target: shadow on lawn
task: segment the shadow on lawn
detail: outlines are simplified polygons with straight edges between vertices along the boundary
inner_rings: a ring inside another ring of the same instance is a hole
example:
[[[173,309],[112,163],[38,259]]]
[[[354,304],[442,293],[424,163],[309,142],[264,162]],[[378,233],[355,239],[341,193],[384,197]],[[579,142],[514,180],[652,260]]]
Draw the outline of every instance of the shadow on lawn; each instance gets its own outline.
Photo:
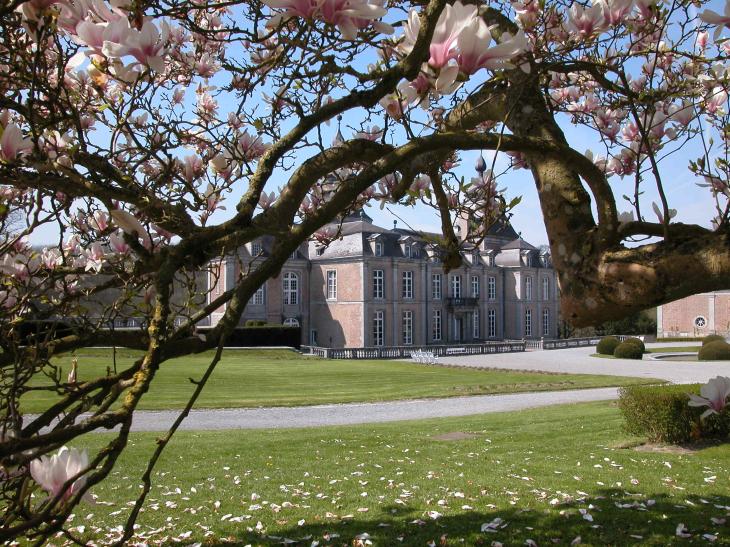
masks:
[[[587,499],[576,498],[551,507],[546,499],[537,509],[484,510],[460,511],[463,500],[453,499],[452,508],[432,507],[446,514],[434,520],[425,513],[415,512],[401,506],[382,507],[382,514],[389,517],[369,519],[362,513],[349,520],[331,519],[299,526],[293,519],[289,526],[268,535],[266,528],[260,533],[243,532],[233,537],[223,538],[219,544],[264,545],[286,544],[332,546],[369,545],[363,540],[368,539],[376,546],[409,545],[425,546],[432,541],[437,545],[492,545],[492,541],[510,545],[524,545],[529,538],[539,545],[568,545],[580,535],[580,545],[667,545],[708,544],[711,538],[703,538],[703,533],[717,536],[716,544],[728,544],[730,537],[730,524],[715,524],[710,518],[730,520],[730,496],[682,496],[680,490],[674,498],[666,494],[644,495],[618,489],[606,489]],[[681,522],[692,537],[679,537],[677,528]],[[482,526],[492,522],[496,530],[482,532]],[[454,510],[460,510],[459,514],[447,515]],[[281,513],[279,522],[287,517]]]

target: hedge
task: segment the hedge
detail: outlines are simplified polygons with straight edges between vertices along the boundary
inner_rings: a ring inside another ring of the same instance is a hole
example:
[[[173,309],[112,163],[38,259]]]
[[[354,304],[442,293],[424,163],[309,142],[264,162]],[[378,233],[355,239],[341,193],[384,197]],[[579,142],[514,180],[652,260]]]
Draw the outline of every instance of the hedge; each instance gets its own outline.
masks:
[[[231,334],[226,342],[226,346],[233,347],[252,347],[283,346],[300,348],[301,344],[301,327],[286,326],[280,325],[266,325],[262,326],[257,326],[237,327]],[[206,329],[199,329],[204,333]]]
[[[612,336],[606,336],[600,340],[596,347],[597,353],[603,355],[613,355],[615,348],[621,343],[616,337]]]
[[[639,360],[642,359],[643,353],[640,346],[634,343],[630,342],[623,342],[616,347],[614,351],[614,356],[618,358],[631,359]]]
[[[657,337],[656,342],[700,342],[705,339],[702,337]]]
[[[719,341],[726,342],[726,340],[723,336],[715,334],[712,334],[707,336],[702,339],[702,346],[712,342]]]
[[[646,352],[646,348],[644,342],[640,339],[635,337],[631,337],[623,340],[623,343],[630,343],[638,346],[641,350],[642,354]]]
[[[730,409],[726,408],[720,415],[710,415],[701,421],[700,416],[706,409],[706,407],[689,407],[689,393],[700,394],[700,384],[688,385],[646,386],[628,386],[621,389],[618,404],[624,419],[624,426],[627,432],[634,435],[646,437],[650,442],[675,443],[686,443],[707,438],[727,439],[730,432]]]
[[[730,360],[730,344],[724,341],[717,340],[703,345],[698,354],[698,360],[702,361],[725,360]]]

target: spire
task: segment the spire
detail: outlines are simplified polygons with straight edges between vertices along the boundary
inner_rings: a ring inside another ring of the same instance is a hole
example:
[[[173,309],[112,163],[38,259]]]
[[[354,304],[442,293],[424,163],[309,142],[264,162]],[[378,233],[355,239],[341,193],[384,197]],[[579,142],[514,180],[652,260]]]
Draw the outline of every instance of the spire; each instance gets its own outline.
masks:
[[[345,140],[341,132],[341,127],[342,115],[338,115],[337,118],[338,123],[338,127],[337,132],[332,142],[332,147],[338,147],[342,145],[345,141]]]

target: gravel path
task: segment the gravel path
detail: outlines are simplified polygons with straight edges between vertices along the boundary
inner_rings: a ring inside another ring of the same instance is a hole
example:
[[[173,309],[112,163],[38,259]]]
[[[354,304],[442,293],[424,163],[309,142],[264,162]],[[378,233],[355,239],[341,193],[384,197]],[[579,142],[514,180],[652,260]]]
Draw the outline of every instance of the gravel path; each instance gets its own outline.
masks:
[[[618,391],[615,387],[579,390],[459,397],[386,402],[322,405],[304,407],[206,410],[193,410],[180,429],[193,430],[296,428],[373,423],[470,415],[494,412],[511,411],[550,405],[616,399]],[[716,375],[730,376],[730,363],[712,363],[655,361],[647,358],[641,361],[602,359],[590,356],[596,348],[576,348],[570,349],[519,353],[441,358],[441,363],[478,368],[496,368],[520,370],[612,375],[663,379],[675,383],[705,382]],[[165,431],[178,415],[175,411],[140,411],[135,414],[133,431]],[[676,346],[693,344],[665,343],[650,346]]]
[[[309,406],[305,407],[242,409],[202,410],[192,411],[179,429],[190,430],[264,429],[279,428],[298,428],[385,422],[459,416],[518,410],[557,404],[584,402],[615,399],[617,395],[616,387],[579,390],[446,398],[442,399],[424,399],[378,403],[342,404]],[[178,415],[175,411],[140,411],[135,413],[133,431],[155,431],[166,430]]]
[[[540,371],[580,374],[592,374],[665,379],[673,383],[703,383],[716,376],[730,376],[730,362],[719,363],[690,361],[684,362],[652,360],[647,353],[643,360],[607,359],[591,357],[595,352],[595,347],[567,349],[529,352],[440,358],[438,362],[477,368],[498,368],[519,370]],[[696,343],[663,343],[647,344],[647,347],[671,347],[700,345]]]

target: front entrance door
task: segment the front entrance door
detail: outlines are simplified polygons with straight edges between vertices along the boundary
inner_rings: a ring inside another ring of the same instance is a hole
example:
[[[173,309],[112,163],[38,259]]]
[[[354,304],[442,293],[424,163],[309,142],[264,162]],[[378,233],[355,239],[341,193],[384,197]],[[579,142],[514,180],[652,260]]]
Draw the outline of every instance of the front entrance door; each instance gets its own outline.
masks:
[[[462,317],[454,317],[453,338],[454,342],[461,342],[463,339],[463,321]]]

